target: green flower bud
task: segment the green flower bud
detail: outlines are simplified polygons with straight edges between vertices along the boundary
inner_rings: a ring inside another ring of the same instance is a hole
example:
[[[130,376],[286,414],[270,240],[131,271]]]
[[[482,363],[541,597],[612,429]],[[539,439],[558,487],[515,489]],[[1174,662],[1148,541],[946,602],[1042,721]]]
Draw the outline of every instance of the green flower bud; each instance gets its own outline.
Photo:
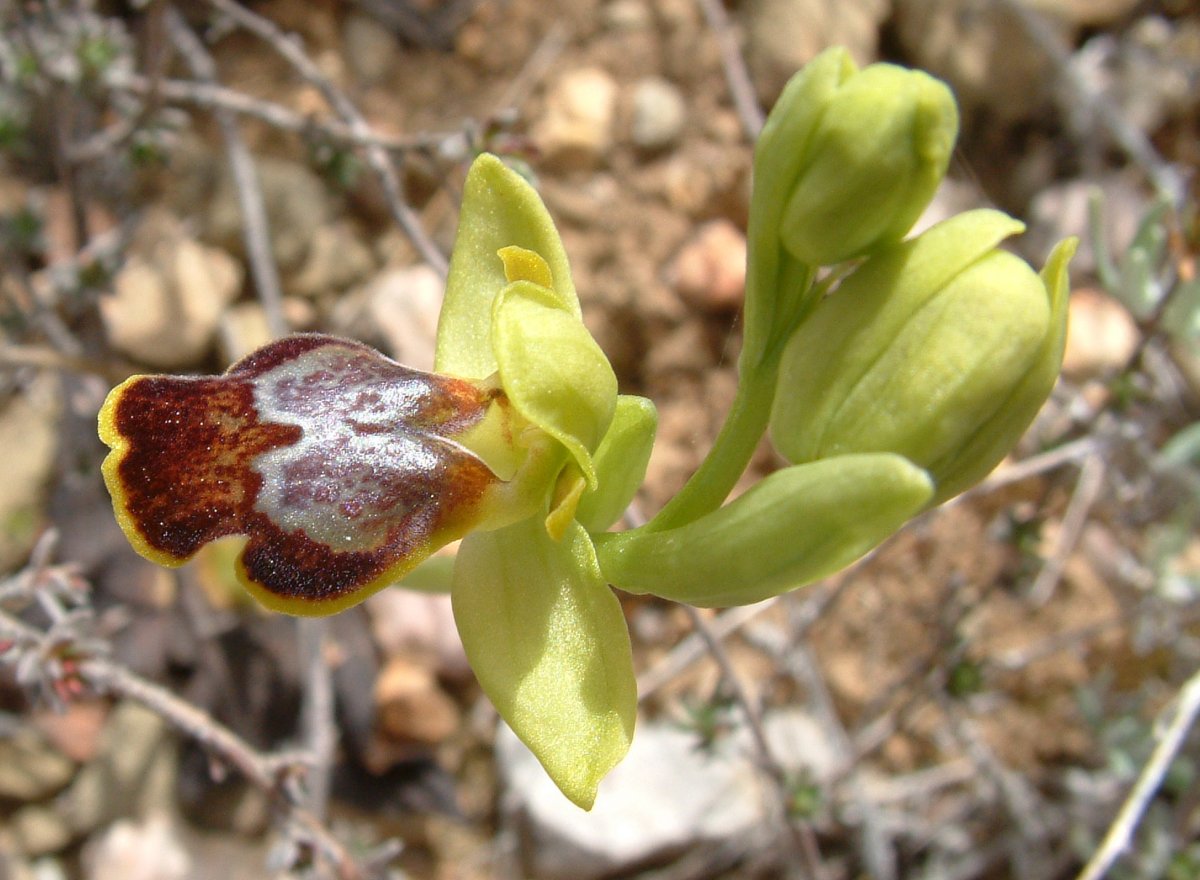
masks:
[[[1066,264],[1074,248],[1074,240],[1059,244],[1040,279],[1020,258],[994,248],[1002,239],[1023,229],[1022,224],[996,211],[980,210],[958,215],[916,238],[877,252],[845,281],[792,336],[785,349],[770,428],[775,446],[792,462],[807,462],[850,453],[895,452],[926,469],[937,484],[933,504],[955,495],[985,476],[1017,441],[1051,391],[1060,366],[1065,335],[1067,291]]]
[[[957,134],[959,116],[948,86],[924,73],[888,64],[874,64],[858,72],[844,49],[830,49],[809,64],[788,84],[773,110],[756,152],[756,191],[770,193],[763,198],[783,200],[778,232],[784,247],[795,258],[810,265],[831,265],[903,238],[927,206],[946,171]]]

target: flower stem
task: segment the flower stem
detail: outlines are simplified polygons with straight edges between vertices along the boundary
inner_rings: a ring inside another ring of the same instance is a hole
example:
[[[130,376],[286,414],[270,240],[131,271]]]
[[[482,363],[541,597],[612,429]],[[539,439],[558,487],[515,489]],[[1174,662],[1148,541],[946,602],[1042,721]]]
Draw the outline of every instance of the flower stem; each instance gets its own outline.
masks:
[[[746,468],[768,425],[779,367],[778,354],[757,364],[754,369],[743,374],[731,409],[708,455],[685,485],[643,529],[649,531],[659,531],[684,525],[720,507]]]

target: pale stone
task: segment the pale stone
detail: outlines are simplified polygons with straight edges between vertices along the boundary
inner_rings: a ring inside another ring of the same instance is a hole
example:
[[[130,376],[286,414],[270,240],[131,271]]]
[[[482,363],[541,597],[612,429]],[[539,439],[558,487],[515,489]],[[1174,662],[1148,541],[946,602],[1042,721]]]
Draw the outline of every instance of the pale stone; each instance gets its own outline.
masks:
[[[740,229],[728,220],[720,219],[707,223],[688,241],[674,258],[667,271],[667,279],[684,300],[694,307],[704,311],[721,311],[739,308],[744,297],[746,270],[747,244],[745,236]]]
[[[656,77],[651,77],[639,81],[634,88],[632,104],[631,138],[635,146],[644,150],[660,150],[671,146],[679,140],[683,132],[687,116],[687,105],[678,87],[666,80]]]
[[[543,115],[536,122],[531,133],[533,141],[549,162],[559,165],[586,166],[596,164],[612,147],[615,110],[618,87],[613,77],[601,68],[585,67],[566,72],[557,79],[547,95]]]
[[[186,236],[177,221],[167,215],[155,214],[131,250],[131,255],[114,280],[114,295],[100,299],[100,308],[111,345],[136,361],[160,369],[176,369],[196,363],[208,353],[221,315],[241,290],[243,275],[241,266],[232,256],[217,248],[205,246]]]

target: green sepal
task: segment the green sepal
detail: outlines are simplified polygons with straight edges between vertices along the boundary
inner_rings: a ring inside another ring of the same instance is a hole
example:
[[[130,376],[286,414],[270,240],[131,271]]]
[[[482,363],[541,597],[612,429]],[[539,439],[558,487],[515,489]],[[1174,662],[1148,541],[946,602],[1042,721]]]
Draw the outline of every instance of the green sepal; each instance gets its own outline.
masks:
[[[986,475],[1001,461],[1033,420],[1051,392],[1061,371],[1067,332],[1069,297],[1068,265],[1078,245],[1078,238],[1069,238],[1056,245],[1039,275],[1048,293],[1050,312],[1049,329],[1031,367],[1005,401],[997,407],[998,417],[982,427],[955,455],[955,464],[950,466],[935,464],[931,468],[939,473],[938,490],[932,503],[939,503],[968,488]]]
[[[731,503],[680,528],[651,533],[643,529],[594,536],[601,569],[610,583],[624,590],[706,607],[748,604],[775,596],[836,572],[876,546],[926,505],[934,490],[928,474],[901,456],[886,453],[842,456],[790,467],[770,475]]]
[[[657,413],[652,402],[644,398],[628,395],[619,395],[611,424],[593,457],[598,483],[597,488],[584,493],[576,509],[576,519],[590,532],[604,531],[619,519],[642,484],[653,446],[657,423]]]
[[[905,334],[906,326],[957,276],[992,251],[1002,239],[1022,231],[1024,224],[998,211],[983,209],[963,213],[926,231],[921,236],[877,252],[842,283],[793,336],[785,349],[770,421],[771,442],[788,461],[798,463],[853,451],[896,451],[917,457],[914,450],[868,445],[885,442],[883,433],[838,431],[837,436],[854,436],[857,449],[829,448],[829,437],[850,412],[877,412],[881,400],[898,413],[897,422],[920,420],[924,406],[903,408],[892,398],[871,397],[863,378],[886,380],[891,374],[878,366],[885,355],[901,361],[918,357],[923,348],[910,353],[898,349],[895,342]],[[853,411],[846,405],[853,397],[857,402]],[[907,389],[910,396],[921,389]]]
[[[472,534],[462,541],[454,574],[452,601],[456,622],[470,663],[483,689],[502,717],[539,760],[555,783],[570,800],[585,810],[592,806],[600,780],[624,757],[630,745],[636,716],[637,702],[630,641],[620,604],[600,574],[591,540],[581,526],[571,522],[560,542],[552,540],[536,517],[497,531]]]
[[[607,359],[580,319],[560,302],[556,292],[525,280],[506,285],[496,298],[492,323],[492,344],[503,389],[519,414],[567,448],[592,489],[597,485],[592,455],[611,424],[617,395],[617,380]]]
[[[474,161],[465,181],[459,226],[450,263],[445,297],[439,321],[435,359],[435,371],[467,378],[484,379],[496,371],[497,365],[492,349],[493,301],[508,283],[503,262],[497,254],[502,248],[517,246],[537,253],[550,268],[555,293],[577,318],[580,310],[565,251],[552,219],[534,188],[493,154],[483,154]]]
[[[807,64],[802,72],[790,80],[767,119],[755,147],[753,191],[747,235],[749,254],[744,312],[745,326],[742,362],[743,371],[754,367],[768,346],[781,311],[801,310],[801,304],[784,305],[779,299],[799,295],[808,289],[807,268],[784,250],[780,237],[780,228],[793,183],[806,156],[808,142],[829,102],[842,84],[856,73],[857,68],[846,49],[834,47],[823,52]],[[789,283],[781,285],[781,275],[786,275]]]

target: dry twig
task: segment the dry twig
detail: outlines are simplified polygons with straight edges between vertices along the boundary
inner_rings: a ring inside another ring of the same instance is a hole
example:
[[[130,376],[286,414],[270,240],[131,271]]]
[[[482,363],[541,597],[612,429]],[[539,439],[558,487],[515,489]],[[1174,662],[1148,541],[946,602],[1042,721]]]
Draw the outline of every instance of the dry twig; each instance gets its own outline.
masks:
[[[214,115],[220,129],[228,158],[243,221],[243,237],[256,291],[265,313],[267,325],[273,337],[281,337],[289,332],[282,305],[282,290],[270,243],[269,222],[257,171],[251,154],[238,128],[238,121],[231,111],[216,108]],[[216,82],[216,65],[208,51],[175,9],[169,9],[167,25],[171,40],[196,78],[211,85]]]
[[[1173,706],[1173,716],[1163,731],[1159,741],[1098,849],[1078,876],[1078,880],[1101,880],[1123,852],[1129,849],[1133,835],[1145,812],[1159,788],[1170,765],[1180,750],[1188,733],[1200,714],[1200,670],[1197,670],[1183,685]]]
[[[371,129],[356,106],[324,75],[295,38],[284,33],[274,23],[231,0],[205,0],[209,5],[236,24],[266,42],[308,82],[318,90],[332,109],[351,130],[366,140]],[[375,142],[363,147],[366,162],[380,182],[385,200],[394,219],[429,265],[444,276],[448,265],[446,257],[428,236],[417,217],[404,198],[399,180],[385,150]]]

